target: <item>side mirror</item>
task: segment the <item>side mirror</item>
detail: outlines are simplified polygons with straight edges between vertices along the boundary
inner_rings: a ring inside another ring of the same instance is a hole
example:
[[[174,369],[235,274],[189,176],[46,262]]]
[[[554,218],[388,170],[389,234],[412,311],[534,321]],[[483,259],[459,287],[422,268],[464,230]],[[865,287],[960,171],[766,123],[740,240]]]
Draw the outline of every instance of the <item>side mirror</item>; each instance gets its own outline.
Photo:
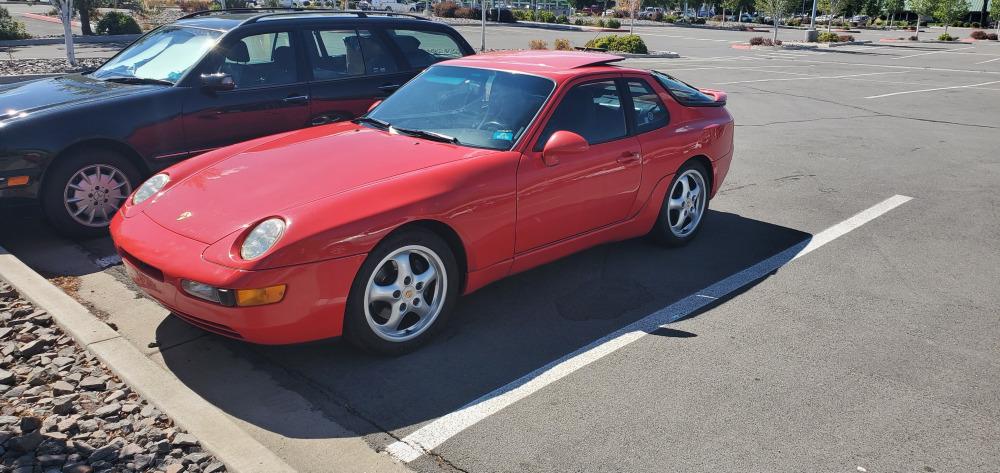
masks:
[[[232,90],[236,88],[235,80],[230,75],[223,73],[216,73],[212,74],[201,74],[201,80],[202,86],[206,89],[214,91],[225,91]]]
[[[382,103],[382,100],[376,100],[376,101],[372,103],[369,107],[367,111],[370,112],[376,108],[376,107]]]
[[[568,156],[575,154],[583,153],[589,150],[589,144],[583,137],[578,134],[568,131],[561,130],[552,134],[544,146],[542,153],[542,160],[548,166],[553,166],[559,164],[561,157]]]

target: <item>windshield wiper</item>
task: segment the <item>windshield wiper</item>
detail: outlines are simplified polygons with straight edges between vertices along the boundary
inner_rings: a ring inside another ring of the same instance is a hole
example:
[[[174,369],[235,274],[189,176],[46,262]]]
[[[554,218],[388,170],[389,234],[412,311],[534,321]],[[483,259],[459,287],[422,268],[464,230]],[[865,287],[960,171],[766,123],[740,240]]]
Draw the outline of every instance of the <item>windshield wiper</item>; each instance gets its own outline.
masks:
[[[459,140],[457,138],[444,134],[422,130],[409,129],[392,126],[391,129],[403,134],[429,139],[435,141],[459,144]]]
[[[148,78],[130,77],[110,77],[102,80],[109,82],[132,84],[147,84],[164,85],[173,86],[175,83],[165,80]]]
[[[365,116],[352,120],[352,122],[356,124],[366,123],[374,125],[378,128],[383,129],[387,129],[391,126],[388,122],[381,120]]]

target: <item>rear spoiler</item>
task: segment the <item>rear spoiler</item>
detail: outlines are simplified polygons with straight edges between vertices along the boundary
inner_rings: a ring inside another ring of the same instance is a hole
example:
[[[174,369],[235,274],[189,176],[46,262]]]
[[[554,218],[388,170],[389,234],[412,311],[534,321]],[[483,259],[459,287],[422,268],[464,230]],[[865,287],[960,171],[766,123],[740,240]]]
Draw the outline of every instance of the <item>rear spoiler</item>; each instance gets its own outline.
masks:
[[[714,98],[715,100],[714,104],[705,104],[708,106],[725,106],[727,101],[728,95],[726,92],[720,90],[710,89],[699,89],[699,91]]]

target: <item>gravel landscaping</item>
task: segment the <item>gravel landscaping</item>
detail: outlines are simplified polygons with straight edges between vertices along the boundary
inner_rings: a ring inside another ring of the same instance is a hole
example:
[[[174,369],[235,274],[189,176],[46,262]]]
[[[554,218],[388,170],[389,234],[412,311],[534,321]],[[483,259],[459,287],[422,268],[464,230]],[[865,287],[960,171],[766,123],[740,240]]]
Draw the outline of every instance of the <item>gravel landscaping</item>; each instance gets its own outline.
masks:
[[[0,76],[40,74],[69,73],[95,69],[105,62],[107,58],[86,58],[82,59],[78,59],[78,65],[74,67],[69,65],[65,59],[26,59],[0,60]]]
[[[217,473],[227,471],[223,464],[202,449],[194,437],[173,425],[172,420],[141,398],[100,363],[94,355],[80,347],[57,327],[51,316],[20,297],[15,289],[0,280],[0,471],[16,473],[70,473],[152,471],[164,473]]]

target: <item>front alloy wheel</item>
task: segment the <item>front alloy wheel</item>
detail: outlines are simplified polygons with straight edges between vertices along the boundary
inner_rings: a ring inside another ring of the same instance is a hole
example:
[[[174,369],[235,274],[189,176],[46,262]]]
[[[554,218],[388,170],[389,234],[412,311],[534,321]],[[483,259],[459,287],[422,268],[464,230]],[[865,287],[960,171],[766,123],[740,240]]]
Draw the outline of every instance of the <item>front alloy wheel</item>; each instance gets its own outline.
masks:
[[[92,164],[79,170],[67,181],[63,194],[63,203],[71,218],[82,226],[102,228],[108,226],[113,215],[133,191],[129,180],[123,172],[113,166],[105,164]]]
[[[456,258],[447,242],[435,233],[423,228],[415,227],[392,233],[370,252],[357,274],[348,297],[344,318],[344,337],[353,344],[365,350],[381,354],[398,355],[411,351],[426,342],[447,322],[458,296],[460,275]]]

